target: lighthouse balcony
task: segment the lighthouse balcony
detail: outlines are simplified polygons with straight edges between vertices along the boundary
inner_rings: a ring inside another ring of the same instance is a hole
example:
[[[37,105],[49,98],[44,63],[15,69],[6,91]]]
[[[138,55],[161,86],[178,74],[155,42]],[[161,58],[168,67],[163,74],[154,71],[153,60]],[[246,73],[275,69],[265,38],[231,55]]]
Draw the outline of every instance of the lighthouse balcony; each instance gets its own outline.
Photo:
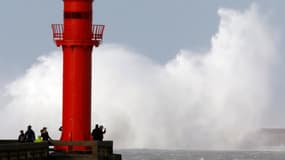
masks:
[[[64,38],[64,25],[62,24],[52,24],[53,39],[57,46],[62,46],[60,45],[67,46],[75,46],[80,45],[78,46],[85,45],[89,46],[92,45],[97,47],[102,43],[103,37],[103,35],[105,27],[104,25],[92,25],[92,35],[90,40],[68,40]]]

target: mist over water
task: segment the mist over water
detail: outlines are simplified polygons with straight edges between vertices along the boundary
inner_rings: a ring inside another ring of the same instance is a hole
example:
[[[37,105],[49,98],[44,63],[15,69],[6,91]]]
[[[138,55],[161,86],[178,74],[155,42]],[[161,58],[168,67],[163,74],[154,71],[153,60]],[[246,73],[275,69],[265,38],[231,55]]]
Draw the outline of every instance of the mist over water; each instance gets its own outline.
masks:
[[[145,56],[121,45],[107,44],[95,49],[93,56],[93,84],[92,127],[97,123],[103,124],[107,129],[106,139],[113,139],[117,148],[160,148],[211,149],[238,146],[246,134],[253,129],[262,127],[261,120],[265,111],[269,106],[271,98],[271,70],[277,54],[277,39],[271,27],[255,5],[243,11],[222,8],[218,10],[220,21],[217,33],[211,38],[211,48],[202,53],[189,50],[180,50],[173,59],[169,60],[166,64],[159,64]],[[3,129],[0,133],[0,137],[9,138],[17,137],[19,129],[25,129],[28,124],[32,124],[37,134],[43,125],[47,127],[52,137],[59,137],[60,133],[58,129],[61,124],[62,56],[60,51],[55,52],[42,56],[22,75],[17,79],[9,84],[3,94],[9,100],[0,110],[0,117]]]

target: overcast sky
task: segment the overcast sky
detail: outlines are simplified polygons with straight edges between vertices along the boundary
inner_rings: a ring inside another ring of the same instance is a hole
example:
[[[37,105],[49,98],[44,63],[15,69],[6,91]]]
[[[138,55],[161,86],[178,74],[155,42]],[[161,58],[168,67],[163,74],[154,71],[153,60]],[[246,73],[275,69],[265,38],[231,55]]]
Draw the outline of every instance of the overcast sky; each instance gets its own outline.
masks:
[[[164,63],[175,55],[180,49],[203,50],[209,47],[210,43],[210,37],[216,32],[219,21],[217,11],[219,7],[224,7],[236,9],[243,9],[248,7],[254,2],[259,5],[262,11],[267,12],[275,26],[280,28],[284,28],[284,11],[285,2],[280,0],[271,1],[265,0],[256,1],[246,0],[174,0],[139,0],[95,0],[93,4],[94,8],[94,23],[106,24],[106,29],[104,39],[104,43],[115,43],[125,45],[147,56],[160,63]],[[59,0],[48,0],[44,1],[34,0],[22,1],[20,0],[4,1],[0,7],[0,17],[1,21],[0,38],[0,82],[3,83],[13,79],[20,74],[32,64],[38,56],[60,48],[56,48],[53,44],[50,25],[53,23],[62,23],[62,13],[63,1]]]

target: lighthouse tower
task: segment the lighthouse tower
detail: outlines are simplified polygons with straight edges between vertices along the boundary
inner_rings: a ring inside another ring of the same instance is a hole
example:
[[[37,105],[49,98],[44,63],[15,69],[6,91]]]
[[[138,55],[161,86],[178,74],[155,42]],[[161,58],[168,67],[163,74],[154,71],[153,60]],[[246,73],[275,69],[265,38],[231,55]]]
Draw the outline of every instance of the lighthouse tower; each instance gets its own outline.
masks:
[[[93,0],[63,0],[64,4],[64,11],[63,15],[64,19],[64,24],[52,24],[53,38],[57,46],[62,47],[63,53],[63,99],[62,130],[61,141],[86,141],[90,140],[91,122],[91,93],[92,71],[92,50],[93,46],[98,47],[101,42],[103,37],[104,25],[92,25],[92,6]]]

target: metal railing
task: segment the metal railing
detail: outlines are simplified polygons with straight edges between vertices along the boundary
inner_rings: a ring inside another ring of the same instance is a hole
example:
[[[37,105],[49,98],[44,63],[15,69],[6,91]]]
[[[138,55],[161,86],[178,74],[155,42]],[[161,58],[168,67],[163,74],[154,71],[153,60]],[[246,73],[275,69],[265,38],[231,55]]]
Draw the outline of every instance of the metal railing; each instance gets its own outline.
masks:
[[[102,41],[101,40],[103,39],[103,35],[105,27],[104,25],[93,25],[92,28],[92,34],[93,32],[92,40]]]
[[[53,38],[55,41],[58,40],[63,40],[64,34],[63,35],[64,31],[63,24],[52,24]]]
[[[104,25],[92,25],[92,36],[91,40],[96,41],[101,41],[103,39],[103,35],[105,27]],[[56,41],[57,40],[64,40],[64,25],[62,24],[52,24],[53,39]]]

